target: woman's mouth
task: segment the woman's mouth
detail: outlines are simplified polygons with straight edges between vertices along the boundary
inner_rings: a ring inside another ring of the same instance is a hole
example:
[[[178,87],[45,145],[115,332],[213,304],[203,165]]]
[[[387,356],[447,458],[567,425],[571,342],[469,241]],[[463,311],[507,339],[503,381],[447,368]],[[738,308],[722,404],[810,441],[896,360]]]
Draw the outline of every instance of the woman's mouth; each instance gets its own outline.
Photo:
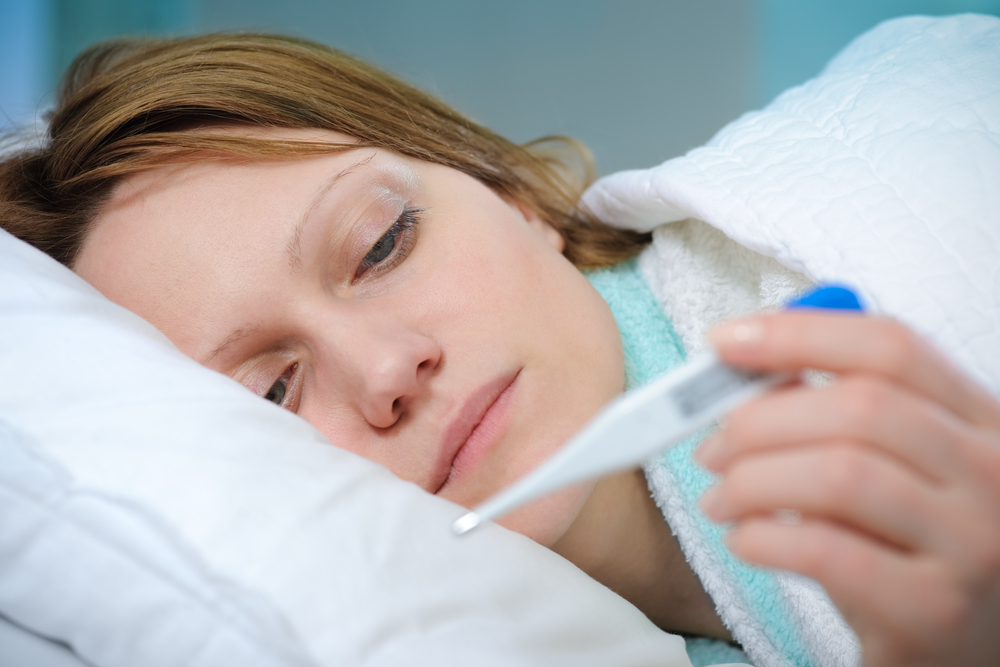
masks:
[[[495,379],[478,389],[468,398],[458,415],[446,429],[438,465],[439,474],[437,478],[442,480],[435,493],[441,493],[456,479],[461,477],[466,471],[475,468],[500,438],[506,429],[512,410],[514,394],[520,370],[510,374],[506,374]]]

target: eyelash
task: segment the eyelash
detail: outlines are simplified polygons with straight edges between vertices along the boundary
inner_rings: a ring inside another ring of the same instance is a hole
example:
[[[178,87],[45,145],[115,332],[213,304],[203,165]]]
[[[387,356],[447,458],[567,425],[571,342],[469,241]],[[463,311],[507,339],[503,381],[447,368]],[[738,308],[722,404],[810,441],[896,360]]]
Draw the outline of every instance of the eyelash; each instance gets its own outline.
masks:
[[[359,279],[374,268],[379,274],[391,270],[400,264],[411,252],[416,240],[416,229],[425,210],[406,206],[400,215],[387,232],[383,234],[363,258],[355,274],[355,280]],[[372,254],[381,249],[381,244],[389,239],[394,243],[386,255],[376,260],[368,259]]]
[[[416,228],[425,210],[406,206],[400,215],[387,232],[383,234],[363,258],[355,274],[356,281],[373,269],[380,274],[393,269],[405,260],[414,247],[416,239]],[[263,398],[296,412],[298,400],[294,395],[295,391],[294,382],[298,364],[296,363],[288,367],[266,392]],[[390,239],[393,244],[386,255],[376,260],[368,260],[372,254],[381,249],[380,244]],[[294,399],[294,404],[289,404],[289,399]]]
[[[291,401],[297,404],[297,399],[294,395],[296,387],[293,387],[295,374],[297,370],[298,364],[294,363],[284,370],[280,377],[276,380],[264,395],[263,398],[268,401],[289,409],[294,412],[296,406],[292,405]],[[276,395],[276,399],[271,396]]]

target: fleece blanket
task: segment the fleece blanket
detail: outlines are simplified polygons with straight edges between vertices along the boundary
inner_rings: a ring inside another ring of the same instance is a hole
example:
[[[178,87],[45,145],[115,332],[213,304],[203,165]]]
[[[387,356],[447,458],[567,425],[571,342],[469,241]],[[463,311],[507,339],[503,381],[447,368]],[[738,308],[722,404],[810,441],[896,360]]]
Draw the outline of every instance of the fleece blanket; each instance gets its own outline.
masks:
[[[860,37],[835,57],[818,77],[781,95],[763,110],[747,114],[722,130],[707,145],[651,169],[622,172],[600,179],[584,196],[584,204],[609,223],[653,232],[654,242],[639,259],[640,269],[689,352],[704,346],[704,332],[718,320],[780,303],[814,282],[843,282],[856,288],[869,310],[899,318],[933,340],[994,393],[1000,393],[1000,18],[972,15],[941,18],[909,17],[886,22]],[[848,667],[859,663],[858,643],[817,584],[786,573],[763,573],[729,567],[716,539],[694,505],[692,488],[704,485],[683,447],[646,465],[653,494],[736,638],[757,667],[796,664]]]

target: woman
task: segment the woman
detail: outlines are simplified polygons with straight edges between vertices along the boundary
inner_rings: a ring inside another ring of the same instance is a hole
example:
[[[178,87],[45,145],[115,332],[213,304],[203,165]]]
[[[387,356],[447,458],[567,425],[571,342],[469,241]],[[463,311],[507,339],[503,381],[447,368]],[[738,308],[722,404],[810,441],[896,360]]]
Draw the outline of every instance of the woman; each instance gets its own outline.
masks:
[[[77,60],[66,79],[45,147],[6,160],[0,171],[0,216],[6,228],[70,266],[113,300],[146,317],[187,354],[309,420],[335,444],[376,461],[427,490],[469,507],[502,488],[546,457],[625,385],[621,340],[609,309],[578,269],[613,265],[637,253],[646,239],[609,228],[577,209],[571,171],[541,146],[519,148],[471,123],[438,102],[346,56],[305,42],[264,36],[212,36],[160,42],[121,42],[95,48]],[[998,649],[988,631],[1000,613],[1000,536],[971,528],[1000,524],[1000,406],[900,325],[875,319],[783,314],[725,326],[712,339],[725,360],[767,370],[827,369],[843,374],[843,381],[821,391],[792,386],[745,407],[699,455],[724,481],[704,501],[712,519],[738,522],[729,539],[735,553],[753,562],[804,572],[822,582],[858,632],[869,664],[895,664],[912,656],[953,662],[963,649],[978,658]],[[666,631],[732,639],[649,496],[642,474],[635,470],[557,494],[506,518],[504,524],[551,548],[630,600]],[[823,474],[832,464],[876,478],[885,495],[865,500],[861,513],[848,477]],[[804,519],[791,526],[769,518],[777,508],[799,510]],[[913,605],[918,596],[934,596],[934,606]],[[903,591],[888,598],[874,586]]]

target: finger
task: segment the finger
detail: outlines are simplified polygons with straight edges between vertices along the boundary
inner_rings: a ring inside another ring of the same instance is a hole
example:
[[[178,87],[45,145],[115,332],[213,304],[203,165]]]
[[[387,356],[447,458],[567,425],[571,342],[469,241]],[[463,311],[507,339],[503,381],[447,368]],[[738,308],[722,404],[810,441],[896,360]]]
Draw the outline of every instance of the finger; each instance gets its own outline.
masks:
[[[790,372],[811,368],[842,373],[864,372],[879,374],[924,395],[972,423],[985,427],[1000,428],[1000,404],[984,389],[959,370],[929,343],[898,322],[889,319],[847,313],[790,311],[727,322],[710,332],[709,337],[721,358],[730,363],[757,369]]]
[[[971,587],[983,587],[1000,580],[1000,493],[1000,441],[974,432],[970,437],[950,442],[956,457],[967,452],[965,473],[943,483],[920,476],[897,459],[858,443],[818,442],[781,449],[766,449],[753,456],[736,457],[715,489],[711,490],[702,501],[706,514],[720,522],[760,514],[772,514],[777,510],[793,509],[808,516],[826,516],[883,541],[932,554],[951,563]]]
[[[794,386],[771,392],[729,414],[725,428],[697,452],[698,460],[712,471],[721,472],[738,457],[796,446],[806,443],[848,439],[861,442],[880,449],[929,479],[941,481],[963,476],[966,472],[962,457],[956,456],[953,443],[966,437],[966,425],[950,412],[925,398],[870,376],[851,376],[830,386],[818,388]]]
[[[968,609],[968,601],[961,588],[955,585],[947,567],[932,559],[910,557],[835,524],[810,519],[794,526],[771,520],[755,519],[742,523],[725,538],[734,555],[758,565],[797,572],[820,582],[850,625],[858,631],[863,643],[866,664],[915,664],[908,661],[949,643],[948,631],[960,625]]]
[[[700,505],[708,517],[719,523],[793,510],[805,517],[817,517],[847,526],[874,539],[903,549],[940,552],[950,541],[946,522],[940,515],[943,508],[938,488],[912,475],[907,469],[869,449],[848,444],[831,444],[765,454],[740,460],[731,468],[723,479],[703,496]]]

